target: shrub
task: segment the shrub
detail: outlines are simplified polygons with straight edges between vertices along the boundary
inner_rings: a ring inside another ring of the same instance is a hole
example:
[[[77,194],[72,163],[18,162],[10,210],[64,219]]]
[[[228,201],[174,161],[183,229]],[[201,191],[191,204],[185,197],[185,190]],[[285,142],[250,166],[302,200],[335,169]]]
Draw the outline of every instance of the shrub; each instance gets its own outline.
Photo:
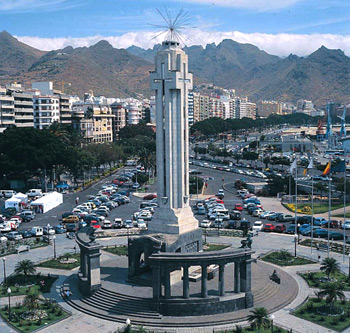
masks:
[[[333,325],[337,325],[338,323],[338,319],[337,318],[333,318],[331,321],[332,326]]]
[[[340,315],[339,319],[342,323],[343,322],[346,320],[346,317],[343,313],[342,315]]]
[[[303,309],[299,311],[300,314],[304,314],[305,312]]]
[[[325,318],[321,316],[317,319],[321,322],[324,322],[325,320]]]

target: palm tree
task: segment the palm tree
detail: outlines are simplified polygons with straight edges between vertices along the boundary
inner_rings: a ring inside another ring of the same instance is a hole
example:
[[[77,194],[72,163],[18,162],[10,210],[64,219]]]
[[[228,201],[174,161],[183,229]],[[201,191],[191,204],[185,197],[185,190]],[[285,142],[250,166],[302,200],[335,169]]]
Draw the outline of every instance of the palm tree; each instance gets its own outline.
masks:
[[[340,268],[339,264],[335,258],[332,258],[328,257],[323,260],[320,267],[321,271],[325,271],[325,272],[327,275],[329,281],[331,275],[335,273],[340,270]]]
[[[235,333],[243,333],[243,329],[242,326],[238,325],[236,325],[232,332]]]
[[[270,321],[268,317],[268,313],[266,309],[267,308],[261,307],[257,307],[259,308],[255,308],[249,312],[253,313],[252,314],[248,316],[248,320],[251,324],[252,323],[257,326],[258,330],[258,333],[260,332],[262,326],[263,327],[267,328],[270,324]]]
[[[342,284],[336,283],[328,283],[323,286],[323,288],[318,294],[319,297],[325,297],[326,301],[330,305],[330,309],[333,309],[334,305],[334,303],[337,299],[344,300],[345,300],[345,296],[343,291],[344,287]]]
[[[30,293],[24,298],[23,302],[23,306],[27,307],[29,311],[32,311],[38,309],[40,306],[40,299],[38,294],[36,293]]]
[[[144,147],[143,148],[139,150],[138,154],[139,156],[139,160],[138,162],[142,164],[144,167],[146,176],[148,176],[148,170],[151,168],[153,159],[153,152],[148,149]]]
[[[20,261],[16,264],[15,269],[15,274],[24,274],[25,278],[25,282],[27,282],[28,275],[35,274],[36,270],[33,261],[26,259],[21,261]]]

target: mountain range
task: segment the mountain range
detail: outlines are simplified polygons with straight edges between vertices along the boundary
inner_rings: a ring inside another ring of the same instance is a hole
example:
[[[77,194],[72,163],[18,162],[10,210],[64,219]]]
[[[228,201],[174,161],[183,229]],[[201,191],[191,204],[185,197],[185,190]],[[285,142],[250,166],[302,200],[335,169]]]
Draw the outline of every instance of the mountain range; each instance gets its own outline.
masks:
[[[299,99],[310,99],[319,106],[330,100],[337,102],[347,102],[350,91],[350,58],[345,55],[343,51],[328,49],[323,46],[307,57],[300,57],[293,55],[283,58],[269,54],[250,44],[243,44],[227,39],[218,44],[208,44],[205,48],[197,45],[184,48],[189,58],[189,68],[194,74],[196,85],[205,82],[230,89],[234,88],[239,96],[248,96],[254,101],[265,99],[295,102]],[[0,33],[0,84],[14,81],[26,83],[36,81],[53,81],[58,87],[64,86],[69,93],[81,95],[92,89],[95,95],[103,94],[109,96],[134,96],[140,92],[149,97],[149,71],[154,68],[153,61],[159,45],[147,50],[134,46],[124,49],[113,48],[107,41],[101,41],[92,46],[75,48],[69,47],[59,50],[44,52],[22,43],[5,31]]]

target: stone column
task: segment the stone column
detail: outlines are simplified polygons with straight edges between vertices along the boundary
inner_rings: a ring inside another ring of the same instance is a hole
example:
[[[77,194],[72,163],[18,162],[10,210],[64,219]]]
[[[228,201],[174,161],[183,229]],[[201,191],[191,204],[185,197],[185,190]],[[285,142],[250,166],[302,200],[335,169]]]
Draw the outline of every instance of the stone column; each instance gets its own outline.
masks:
[[[203,298],[207,298],[208,294],[207,287],[207,265],[203,265],[201,266],[202,270],[201,285],[201,297]]]
[[[90,290],[90,292],[97,290],[101,287],[100,274],[100,251],[99,249],[95,249],[84,255],[87,257],[88,278],[88,279]]]
[[[235,262],[234,267],[234,292],[236,293],[240,293],[241,290],[240,285],[240,264],[239,262]]]
[[[243,292],[247,292],[251,291],[251,259],[248,259],[240,263],[240,277],[241,291]]]
[[[158,266],[152,266],[153,282],[153,299],[159,299],[161,295],[160,293],[161,289],[160,272],[160,267]]]
[[[187,266],[183,266],[183,297],[186,299],[190,298],[189,297],[189,267]]]
[[[87,273],[86,266],[86,260],[84,251],[83,251],[81,247],[80,250],[80,263],[81,261],[80,267],[80,271],[83,277],[87,277],[86,271]]]
[[[224,276],[225,268],[225,264],[220,264],[219,267],[219,296],[224,296],[225,294],[225,281]]]
[[[164,276],[165,294],[165,298],[168,299],[171,297],[171,288],[170,273],[170,269],[169,267],[165,267],[164,272]]]

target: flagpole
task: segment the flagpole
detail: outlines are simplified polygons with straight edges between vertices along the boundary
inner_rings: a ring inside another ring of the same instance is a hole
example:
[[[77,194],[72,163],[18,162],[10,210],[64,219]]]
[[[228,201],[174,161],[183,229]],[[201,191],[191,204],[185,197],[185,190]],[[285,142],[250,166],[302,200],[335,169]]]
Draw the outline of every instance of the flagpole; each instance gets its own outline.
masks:
[[[311,209],[311,228],[312,226],[311,233],[311,253],[312,255],[313,247],[313,235],[314,213],[314,184],[313,180],[314,176],[313,169],[313,151],[312,153],[312,159],[311,178],[312,192]]]
[[[295,240],[296,244],[295,245],[295,249],[296,249],[297,243],[297,242],[299,239],[299,237],[297,227],[297,184],[298,168],[297,163],[296,161],[295,178]],[[296,256],[296,250],[295,251],[295,258]],[[294,160],[297,161],[297,159]]]
[[[329,175],[329,186],[328,184],[329,190],[329,203],[328,218],[328,222],[327,239],[328,256],[329,258],[330,252],[329,244],[330,242],[330,229],[331,211],[331,178],[332,174],[330,170]]]
[[[345,247],[346,235],[344,225],[346,217],[346,167],[345,165],[344,174],[344,206],[344,210],[343,227],[343,263],[345,260]]]

